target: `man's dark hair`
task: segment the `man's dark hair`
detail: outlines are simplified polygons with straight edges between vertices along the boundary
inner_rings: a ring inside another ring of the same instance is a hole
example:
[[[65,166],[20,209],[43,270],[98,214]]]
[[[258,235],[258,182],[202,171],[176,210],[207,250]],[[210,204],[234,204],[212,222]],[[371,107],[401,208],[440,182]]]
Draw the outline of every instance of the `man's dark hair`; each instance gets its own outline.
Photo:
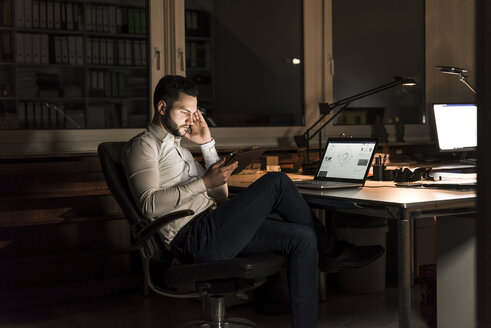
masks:
[[[181,92],[187,95],[197,97],[198,95],[198,90],[194,82],[186,77],[175,75],[167,75],[160,79],[155,89],[154,94],[154,110],[158,113],[158,105],[159,101],[164,100],[166,103],[168,109],[172,108],[173,104],[178,98]]]

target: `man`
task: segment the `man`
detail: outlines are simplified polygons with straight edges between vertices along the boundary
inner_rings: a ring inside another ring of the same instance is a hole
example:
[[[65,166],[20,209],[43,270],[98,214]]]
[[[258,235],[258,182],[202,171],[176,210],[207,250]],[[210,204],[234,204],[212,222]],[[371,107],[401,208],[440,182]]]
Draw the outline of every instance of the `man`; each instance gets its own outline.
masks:
[[[219,158],[209,129],[197,106],[198,92],[192,80],[179,76],[166,76],[159,81],[154,93],[154,118],[145,131],[130,140],[122,152],[122,160],[132,193],[143,214],[150,219],[176,210],[192,209],[195,214],[175,221],[165,226],[161,231],[168,248],[195,262],[229,259],[241,254],[275,252],[288,257],[289,289],[291,298],[293,327],[300,328],[315,328],[317,323],[317,294],[316,275],[318,249],[322,259],[338,266],[359,266],[374,260],[384,252],[382,247],[356,247],[344,243],[334,242],[317,220],[291,180],[283,173],[271,173],[264,176],[238,195],[217,206],[215,202],[227,199],[227,180],[238,163],[222,166],[224,160]],[[194,160],[190,152],[179,143],[183,137],[199,145],[204,159],[206,170]],[[283,221],[266,219],[273,210],[282,216]]]

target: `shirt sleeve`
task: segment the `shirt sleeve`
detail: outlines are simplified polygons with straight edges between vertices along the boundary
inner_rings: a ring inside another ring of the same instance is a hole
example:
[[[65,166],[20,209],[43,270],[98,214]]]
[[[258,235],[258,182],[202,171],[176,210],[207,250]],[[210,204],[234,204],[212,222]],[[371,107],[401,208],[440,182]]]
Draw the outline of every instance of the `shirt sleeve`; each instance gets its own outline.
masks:
[[[177,209],[183,205],[191,201],[197,194],[205,192],[206,188],[202,179],[197,179],[186,184],[162,189],[159,186],[159,154],[157,145],[154,145],[138,140],[129,143],[122,155],[128,182],[133,196],[145,217],[151,218],[158,217]]]
[[[205,144],[200,145],[201,149],[201,150],[205,164],[205,168],[207,169],[212,165],[219,161],[221,159],[220,158],[215,147],[215,141],[213,138],[211,141]]]

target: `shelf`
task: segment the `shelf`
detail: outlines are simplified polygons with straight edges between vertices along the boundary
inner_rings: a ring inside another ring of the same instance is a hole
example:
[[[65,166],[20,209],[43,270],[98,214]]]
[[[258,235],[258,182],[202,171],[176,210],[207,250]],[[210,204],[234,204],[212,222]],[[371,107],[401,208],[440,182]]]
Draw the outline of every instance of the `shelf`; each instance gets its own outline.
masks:
[[[17,98],[19,99],[19,101],[41,102],[46,101],[67,102],[81,102],[85,101],[86,97],[72,97],[74,98],[68,97],[23,97],[21,96]]]
[[[26,28],[24,27],[20,28],[20,27],[15,29],[15,32],[26,33],[33,33],[38,34],[36,33],[48,34],[69,35],[76,35],[80,36],[85,35],[83,31],[76,30],[72,30],[52,29],[30,28]]]
[[[92,129],[144,127],[150,115],[148,94],[151,82],[150,61],[146,60],[150,43],[150,0],[107,0],[103,1],[77,0],[47,2],[21,1],[14,6],[14,0],[8,0],[12,6],[11,15],[20,10],[27,13],[43,10],[38,5],[47,5],[44,10],[63,11],[64,15],[51,17],[22,15],[12,20],[13,26],[0,27],[0,44],[9,40],[12,50],[2,55],[0,66],[0,83],[2,90],[12,90],[1,94],[16,96],[0,98],[2,100],[13,100],[7,104],[9,124],[2,125],[2,130],[9,130],[13,127],[19,130],[38,130],[49,131],[68,130],[78,126],[80,130]],[[55,103],[60,110],[55,112],[45,108],[41,102]],[[126,117],[139,117],[128,124]],[[103,107],[106,115],[102,115],[97,110]],[[77,123],[67,122],[67,117],[71,118]],[[129,65],[115,65],[121,63]]]
[[[115,98],[109,97],[92,97],[87,99],[90,103],[93,102],[108,102],[106,101],[119,103],[121,102],[134,101],[146,101],[147,99],[147,97],[113,97]]]
[[[88,32],[85,34],[89,37],[107,37],[114,38],[135,39],[146,39],[148,35],[144,34],[140,34],[124,33],[115,33],[95,32]]]
[[[146,70],[147,68],[146,66],[142,66],[122,65],[98,65],[90,64],[92,65],[87,65],[87,68],[90,69],[112,69],[123,70],[121,69],[128,70]]]
[[[115,0],[105,0],[103,4],[106,5],[111,5],[122,6],[130,8],[145,8],[147,7],[139,2],[138,2],[126,0],[119,1]],[[88,5],[101,5],[101,1],[93,0],[89,0],[85,2]],[[81,1],[76,1],[79,2]]]
[[[50,68],[65,68],[80,69],[84,69],[84,65],[59,64],[51,63],[47,64],[33,63],[17,63],[17,67],[21,68],[25,67],[26,68],[37,68],[41,69]]]

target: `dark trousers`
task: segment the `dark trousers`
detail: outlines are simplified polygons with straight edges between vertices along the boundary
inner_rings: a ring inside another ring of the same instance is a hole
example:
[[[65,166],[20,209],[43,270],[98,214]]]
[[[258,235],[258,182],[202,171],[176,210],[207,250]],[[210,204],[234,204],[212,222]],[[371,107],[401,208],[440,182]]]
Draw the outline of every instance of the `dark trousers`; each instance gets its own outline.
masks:
[[[318,235],[324,236],[318,238],[327,238],[326,234],[320,230],[317,219],[313,216],[310,208],[288,176],[282,173],[269,173],[258,180],[248,188],[228,201],[220,205],[216,210],[203,212],[192,221],[181,246],[183,253],[188,256],[192,256],[196,262],[201,262],[233,258],[239,254],[246,254],[266,252],[274,252],[288,257],[288,277],[290,297],[292,305],[292,320],[294,328],[313,328],[317,326],[317,265]],[[284,221],[270,219],[266,217],[273,211],[279,213]]]

